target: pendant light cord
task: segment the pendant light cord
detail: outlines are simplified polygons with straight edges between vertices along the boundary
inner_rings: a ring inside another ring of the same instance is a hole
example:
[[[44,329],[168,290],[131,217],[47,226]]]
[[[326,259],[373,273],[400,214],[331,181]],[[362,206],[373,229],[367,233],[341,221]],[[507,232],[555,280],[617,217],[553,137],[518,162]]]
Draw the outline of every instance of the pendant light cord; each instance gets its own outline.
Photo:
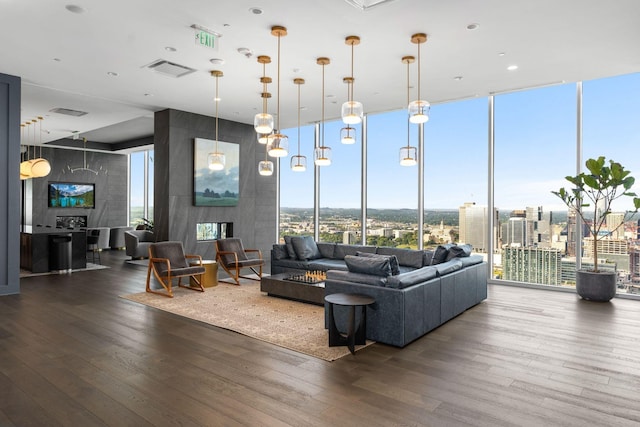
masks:
[[[219,75],[216,75],[216,92],[215,99],[216,111],[215,109],[216,119],[215,123],[216,129],[216,153],[218,153],[218,124],[219,102]]]

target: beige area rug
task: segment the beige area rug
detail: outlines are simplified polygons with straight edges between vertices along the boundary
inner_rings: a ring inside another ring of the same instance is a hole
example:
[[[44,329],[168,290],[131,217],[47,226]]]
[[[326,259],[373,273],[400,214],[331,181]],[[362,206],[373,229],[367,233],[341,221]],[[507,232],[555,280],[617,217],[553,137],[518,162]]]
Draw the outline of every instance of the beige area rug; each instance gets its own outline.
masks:
[[[328,333],[324,326],[324,307],[268,296],[260,291],[258,283],[254,283],[238,286],[221,282],[217,287],[206,288],[205,293],[174,287],[174,298],[143,292],[121,296],[126,299],[182,316],[236,332],[289,349],[328,361],[332,361],[351,354],[346,346],[328,347]],[[366,345],[356,346],[356,351],[374,343],[368,341]]]

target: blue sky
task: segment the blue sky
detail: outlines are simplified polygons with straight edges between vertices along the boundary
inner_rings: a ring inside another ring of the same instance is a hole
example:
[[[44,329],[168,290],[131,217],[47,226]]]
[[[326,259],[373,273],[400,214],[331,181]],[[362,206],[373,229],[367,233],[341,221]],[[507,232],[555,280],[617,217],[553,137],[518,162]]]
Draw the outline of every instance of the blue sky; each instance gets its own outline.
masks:
[[[566,210],[559,200],[549,192],[567,184],[565,176],[576,172],[576,84],[562,85],[495,96],[495,185],[496,205],[500,210],[522,209],[528,206],[542,206],[547,210]],[[488,131],[488,98],[478,98],[432,106],[430,120],[425,125],[425,207],[456,209],[465,202],[475,202],[479,205],[487,205]],[[640,158],[635,155],[640,141],[640,126],[635,105],[640,94],[640,74],[622,76],[585,82],[583,101],[583,158],[605,156],[620,162],[640,179]],[[398,163],[398,150],[407,143],[407,119],[405,110],[368,116],[368,206],[372,208],[417,208],[417,168],[400,167]],[[339,141],[340,122],[325,123],[325,144],[333,148],[333,165],[321,169],[321,207],[359,208],[361,171],[360,160],[360,144],[344,147]],[[303,173],[290,172],[287,158],[281,164],[281,207],[313,207],[313,166]],[[301,149],[311,167],[313,160],[313,126],[302,127]],[[284,130],[289,137],[291,153],[297,149],[297,128]],[[411,145],[417,145],[417,126],[411,125]],[[626,203],[618,209],[630,208],[630,203]]]

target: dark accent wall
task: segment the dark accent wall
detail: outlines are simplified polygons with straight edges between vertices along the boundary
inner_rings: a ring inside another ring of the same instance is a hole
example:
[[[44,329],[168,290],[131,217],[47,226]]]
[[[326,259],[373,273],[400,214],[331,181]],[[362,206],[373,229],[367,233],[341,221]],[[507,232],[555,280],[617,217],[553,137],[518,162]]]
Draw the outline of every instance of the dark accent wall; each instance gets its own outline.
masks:
[[[31,204],[31,219],[27,218],[24,225],[56,225],[56,216],[73,215],[87,215],[87,227],[111,227],[127,225],[128,159],[127,155],[86,151],[87,164],[90,168],[99,171],[97,175],[87,171],[77,171],[71,174],[69,167],[74,168],[84,166],[83,151],[44,147],[41,155],[51,163],[51,171],[48,176],[30,180],[25,187],[25,196],[28,201],[27,207]],[[49,181],[84,183],[95,183],[95,209],[69,208],[48,208],[48,185]]]
[[[264,159],[264,146],[258,144],[253,126],[226,120],[219,120],[219,141],[240,144],[240,190],[238,206],[232,207],[193,207],[193,158],[195,138],[215,139],[215,118],[174,110],[163,110],[155,114],[154,153],[154,227],[158,240],[176,240],[184,242],[185,252],[199,254],[208,259],[215,259],[214,242],[196,242],[196,224],[204,222],[233,222],[233,235],[242,239],[245,247],[260,249],[268,262],[271,247],[276,238],[276,174],[270,177],[260,176],[257,172],[258,162]]]
[[[0,207],[0,295],[16,294],[20,292],[19,267],[19,238],[20,212],[19,191],[20,185],[19,174],[20,152],[20,134],[21,78],[0,73],[0,199],[7,202]]]

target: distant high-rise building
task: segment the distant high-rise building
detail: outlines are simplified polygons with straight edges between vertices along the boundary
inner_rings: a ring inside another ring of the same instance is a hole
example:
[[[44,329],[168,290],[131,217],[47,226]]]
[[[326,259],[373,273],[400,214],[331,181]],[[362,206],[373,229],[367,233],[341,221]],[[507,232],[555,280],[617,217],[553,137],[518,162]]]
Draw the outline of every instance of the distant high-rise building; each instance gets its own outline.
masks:
[[[502,251],[502,257],[503,279],[522,282],[559,286],[561,283],[561,263],[562,255],[560,251],[556,249],[532,247],[509,247],[505,246]]]
[[[515,210],[510,213],[510,218],[501,225],[502,239],[503,246],[518,247],[539,247],[550,248],[552,242],[551,219],[553,214],[544,212],[542,207],[528,207],[524,210]]]
[[[626,215],[622,212],[613,212],[608,214],[606,218],[606,226],[611,238],[614,239],[620,239],[624,238],[624,224],[618,227],[619,224],[623,223]]]
[[[498,236],[497,232],[499,223],[498,218],[498,211],[494,208],[494,228],[493,233],[494,247],[489,249],[488,234],[488,206],[476,206],[474,202],[468,202],[459,208],[459,243],[471,244],[475,252],[487,252],[493,248],[494,252],[498,244]]]
[[[343,244],[357,244],[357,236],[356,232],[352,231],[346,231],[344,232],[343,233]]]

